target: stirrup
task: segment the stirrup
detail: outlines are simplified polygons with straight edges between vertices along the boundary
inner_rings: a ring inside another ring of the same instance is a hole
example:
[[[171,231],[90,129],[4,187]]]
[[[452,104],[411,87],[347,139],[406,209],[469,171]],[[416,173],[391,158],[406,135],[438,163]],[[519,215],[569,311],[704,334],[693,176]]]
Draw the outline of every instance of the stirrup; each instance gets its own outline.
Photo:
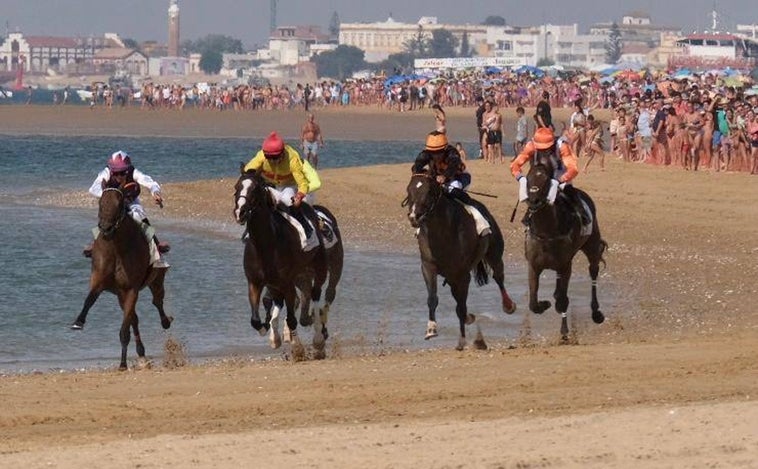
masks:
[[[157,248],[159,253],[164,254],[169,252],[171,248],[169,244],[165,242],[160,242],[158,243],[157,244]]]
[[[85,246],[82,252],[82,255],[86,258],[91,258],[92,256],[93,246],[94,245],[90,244],[86,246]]]

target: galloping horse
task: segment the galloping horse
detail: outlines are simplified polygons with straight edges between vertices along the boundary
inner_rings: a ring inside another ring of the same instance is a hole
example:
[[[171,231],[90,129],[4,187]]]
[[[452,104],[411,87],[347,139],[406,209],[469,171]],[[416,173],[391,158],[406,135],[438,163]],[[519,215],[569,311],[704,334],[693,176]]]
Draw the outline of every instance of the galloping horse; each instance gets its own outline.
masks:
[[[511,315],[517,308],[504,287],[504,266],[502,258],[504,250],[504,239],[496,222],[483,204],[473,201],[490,225],[490,233],[482,234],[477,233],[476,223],[461,203],[445,195],[443,187],[427,173],[413,174],[407,188],[407,199],[402,203],[409,206],[408,217],[412,226],[420,229],[417,237],[422,265],[422,273],[427,287],[429,316],[426,339],[438,335],[435,314],[438,303],[437,288],[437,275],[441,275],[450,286],[452,294],[456,302],[456,313],[459,319],[460,335],[457,350],[465,348],[465,326],[474,323],[476,317],[467,311],[467,299],[472,272],[478,286],[488,283],[488,270],[492,269],[492,276],[500,289],[503,311]],[[476,348],[487,349],[477,323],[477,336],[474,342]]]
[[[126,370],[127,347],[130,341],[130,326],[134,332],[137,354],[141,361],[145,361],[145,349],[139,333],[139,320],[135,309],[138,298],[139,291],[146,286],[151,290],[153,297],[152,303],[158,310],[163,328],[168,329],[174,319],[164,314],[163,303],[165,293],[164,282],[167,269],[155,269],[150,266],[149,246],[140,226],[128,213],[123,189],[114,187],[107,187],[100,198],[99,203],[98,223],[99,235],[94,242],[91,255],[92,263],[89,293],[84,303],[83,309],[70,327],[75,330],[82,330],[89,310],[103,291],[108,291],[116,295],[123,313],[123,319],[120,331],[121,351],[120,370]]]
[[[294,359],[298,360],[304,358],[304,349],[296,333],[297,319],[295,313],[296,287],[299,283],[311,296],[310,315],[315,322],[313,344],[318,353],[323,350],[325,338],[320,305],[321,290],[327,276],[327,265],[325,252],[322,243],[307,252],[303,251],[298,231],[276,209],[274,200],[259,172],[245,172],[241,171],[241,175],[235,186],[235,204],[234,215],[237,222],[246,225],[247,238],[245,244],[243,265],[248,283],[248,294],[251,307],[251,326],[262,335],[270,331],[269,339],[272,348],[281,347],[281,337],[278,330],[278,317],[284,303],[287,310],[285,341],[291,341]],[[266,322],[262,322],[259,313],[261,295],[264,287],[268,288],[273,298],[273,308],[266,315]],[[304,278],[313,278],[308,286]]]
[[[324,339],[328,339],[328,332],[326,326],[329,309],[336,296],[336,289],[342,274],[344,259],[344,249],[340,231],[335,217],[327,208],[321,205],[314,205],[313,208],[319,218],[319,225],[325,224],[322,230],[322,235],[326,229],[331,232],[331,239],[323,238],[327,267],[328,280],[324,293],[324,303],[320,310],[320,317]],[[313,324],[312,312],[309,307],[310,299],[306,294],[312,285],[314,273],[313,269],[308,269],[307,275],[299,275],[296,281],[299,291],[304,292],[300,320],[300,324],[305,327]]]
[[[552,204],[549,200],[549,194],[553,183],[554,169],[552,150],[549,152],[537,151],[531,163],[527,178],[528,227],[525,243],[525,253],[528,263],[530,310],[537,314],[541,314],[551,306],[550,301],[538,301],[539,277],[544,269],[555,270],[557,274],[554,296],[556,310],[562,317],[561,332],[563,342],[568,341],[567,311],[569,303],[567,292],[572,270],[572,261],[579,249],[585,254],[589,262],[589,273],[592,281],[591,294],[592,320],[598,324],[604,322],[604,316],[599,309],[597,297],[597,279],[600,261],[605,263],[603,256],[608,244],[601,238],[594,201],[584,192],[572,187],[566,189],[577,191],[579,196],[590,212],[592,220],[591,229],[583,226],[580,218],[569,200],[559,195]]]

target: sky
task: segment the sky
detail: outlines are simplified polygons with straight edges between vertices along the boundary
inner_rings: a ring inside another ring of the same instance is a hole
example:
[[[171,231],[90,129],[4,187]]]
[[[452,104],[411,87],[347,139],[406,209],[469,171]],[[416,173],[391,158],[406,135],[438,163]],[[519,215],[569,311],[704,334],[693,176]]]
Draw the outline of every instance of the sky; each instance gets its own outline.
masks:
[[[396,21],[414,23],[422,16],[437,16],[439,23],[479,24],[489,15],[503,16],[509,25],[556,24],[579,24],[580,31],[585,32],[592,23],[619,20],[623,14],[633,11],[647,11],[655,24],[681,27],[685,32],[700,31],[711,27],[711,11],[715,8],[721,14],[723,31],[728,31],[738,23],[758,23],[756,0],[528,0],[343,0],[277,0],[277,22],[278,26],[306,24],[320,25],[325,33],[332,15],[336,10],[341,22],[369,22],[384,21],[391,15]],[[153,40],[163,43],[167,42],[167,11],[170,0],[0,0],[0,33],[19,31],[27,35],[72,36],[88,36],[112,32],[139,41]],[[181,32],[181,40],[196,39],[211,34],[222,34],[241,40],[248,49],[266,43],[270,22],[270,0],[179,0]]]

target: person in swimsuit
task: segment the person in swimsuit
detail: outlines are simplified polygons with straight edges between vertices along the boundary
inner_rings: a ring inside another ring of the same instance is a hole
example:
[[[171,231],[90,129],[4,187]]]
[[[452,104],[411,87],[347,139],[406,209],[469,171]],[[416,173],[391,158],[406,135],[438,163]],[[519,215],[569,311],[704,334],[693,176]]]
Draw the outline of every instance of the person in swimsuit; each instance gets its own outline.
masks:
[[[309,113],[307,120],[303,127],[301,132],[302,148],[305,154],[307,161],[312,164],[315,169],[318,165],[318,152],[319,148],[324,146],[323,136],[319,125],[315,121],[315,117],[313,113]]]

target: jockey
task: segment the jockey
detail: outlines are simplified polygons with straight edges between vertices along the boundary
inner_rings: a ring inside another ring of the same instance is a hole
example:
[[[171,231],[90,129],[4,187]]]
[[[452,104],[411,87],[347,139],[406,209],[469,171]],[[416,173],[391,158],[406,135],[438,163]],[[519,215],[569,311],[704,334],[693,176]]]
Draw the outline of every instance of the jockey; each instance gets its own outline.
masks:
[[[427,136],[424,150],[420,152],[415,161],[412,168],[413,173],[422,173],[427,166],[431,176],[435,177],[438,183],[444,184],[449,194],[453,197],[466,204],[471,204],[470,196],[463,190],[471,184],[471,175],[467,171],[458,151],[454,146],[449,145],[446,134],[439,131],[432,131]]]
[[[262,147],[244,168],[244,171],[261,171],[264,180],[273,185],[269,190],[276,202],[288,208],[287,212],[298,220],[302,226],[308,239],[312,232],[312,228],[301,208],[301,204],[310,190],[308,179],[304,172],[303,160],[298,152],[291,146],[285,143],[276,132],[272,132],[264,141]]]
[[[130,216],[142,227],[149,244],[151,265],[155,268],[169,268],[168,264],[160,257],[160,253],[166,253],[171,249],[167,243],[160,243],[154,234],[154,229],[151,227],[144,208],[139,200],[140,186],[144,186],[149,189],[156,204],[162,206],[163,201],[160,186],[153,178],[137,169],[132,164],[130,156],[125,151],[116,151],[110,157],[106,167],[99,173],[89,189],[90,193],[97,198],[101,197],[105,187],[119,187],[124,193],[125,201]],[[85,248],[85,255],[91,252],[91,245]]]
[[[526,178],[522,171],[522,166],[534,156],[537,151],[546,152],[555,157],[553,179],[557,181],[558,186],[581,217],[583,225],[590,222],[577,192],[570,183],[578,174],[577,158],[568,142],[562,138],[556,139],[551,128],[541,127],[536,129],[533,139],[525,144],[521,152],[511,164],[511,172],[520,184],[520,200],[524,200],[526,196]]]

